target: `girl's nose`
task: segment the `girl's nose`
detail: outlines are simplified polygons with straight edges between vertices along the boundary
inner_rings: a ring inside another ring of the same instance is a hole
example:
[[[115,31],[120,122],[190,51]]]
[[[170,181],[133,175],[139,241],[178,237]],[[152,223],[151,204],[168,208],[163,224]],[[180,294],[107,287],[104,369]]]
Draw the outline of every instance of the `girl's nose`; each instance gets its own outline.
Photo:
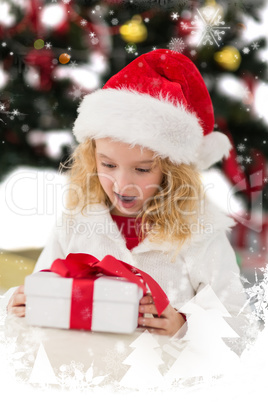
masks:
[[[124,194],[128,194],[128,192],[130,188],[133,184],[131,179],[131,175],[123,171],[119,172],[117,172],[117,173],[114,177],[115,181],[114,186],[114,191],[115,191],[123,195]]]

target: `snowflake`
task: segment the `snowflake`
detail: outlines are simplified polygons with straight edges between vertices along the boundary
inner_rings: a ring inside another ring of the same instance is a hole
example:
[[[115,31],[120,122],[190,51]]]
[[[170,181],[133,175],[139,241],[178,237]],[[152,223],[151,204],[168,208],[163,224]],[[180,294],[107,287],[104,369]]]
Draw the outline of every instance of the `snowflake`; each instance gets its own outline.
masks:
[[[47,42],[45,45],[46,50],[47,49],[51,49],[52,45],[50,42]]]
[[[119,22],[120,21],[116,18],[113,18],[111,21],[112,25],[117,25]]]
[[[74,86],[72,92],[69,92],[71,93],[69,94],[73,96],[73,100],[82,99],[82,98],[85,94],[80,86],[80,88]],[[73,296],[79,298],[81,296],[78,291],[76,295]]]
[[[265,177],[263,181],[265,182],[263,183],[268,183],[268,177]]]
[[[242,155],[238,155],[236,156],[236,160],[238,163],[242,163],[244,161],[244,157]]]
[[[186,30],[190,28],[189,27],[188,23],[184,22],[182,22],[180,23],[181,27],[182,30]]]
[[[6,47],[7,45],[7,43],[6,42],[2,42],[2,47]]]
[[[171,14],[171,18],[174,20],[178,20],[179,16],[180,15],[176,12],[174,12]]]
[[[126,352],[119,351],[121,352],[119,354],[117,349],[113,350],[108,350],[106,356],[101,359],[105,362],[105,372],[110,372],[114,374],[115,375],[117,375],[123,371],[127,371],[128,368],[122,365],[122,362],[126,356]]]
[[[245,157],[244,161],[246,162],[244,163],[250,164],[252,162],[252,158],[250,156],[246,156],[248,157]]]
[[[127,52],[128,53],[133,53],[137,50],[136,49],[135,45],[132,45],[128,44],[125,48],[125,49]]]
[[[78,66],[77,62],[75,61],[71,61],[70,64],[71,68],[74,68]]]
[[[237,148],[239,150],[237,151],[244,152],[246,148],[245,144],[242,143],[238,144]]]
[[[113,15],[114,13],[113,9],[112,11],[111,9],[109,12],[110,15]]]
[[[251,50],[247,47],[244,47],[242,50],[242,51],[244,54],[248,54],[250,51]]]
[[[246,305],[250,304],[253,308],[253,312],[256,317],[264,321],[267,317],[268,301],[268,263],[265,268],[258,268],[263,273],[263,277],[262,281],[259,281],[255,270],[255,282],[253,286],[248,288],[244,290],[248,297],[248,301],[247,301]]]
[[[92,40],[91,38],[91,43],[94,45],[98,44],[99,42],[98,38],[93,38]]]
[[[259,46],[258,42],[252,42],[254,43],[250,46],[254,49],[252,50],[256,50],[260,47]]]
[[[202,12],[198,9],[197,10],[198,15],[194,15],[194,19],[191,23],[192,26],[184,25],[183,29],[187,30],[191,30],[191,34],[199,32],[201,33],[201,37],[197,45],[198,47],[201,43],[204,45],[208,44],[212,46],[214,42],[219,48],[219,43],[222,39],[222,36],[225,35],[227,29],[230,29],[230,27],[226,27],[221,15],[218,15],[219,9],[212,12],[213,8],[212,10],[209,6],[204,8]]]
[[[20,113],[17,109],[15,109],[11,112],[13,116],[17,116],[21,114]]]
[[[6,106],[2,103],[0,103],[0,110],[5,110],[6,108]]]
[[[145,24],[146,23],[149,23],[150,19],[148,17],[144,19]]]
[[[25,125],[22,125],[21,130],[24,132],[28,132],[29,130],[29,126],[27,124],[23,124]]]
[[[185,48],[185,44],[183,40],[180,38],[172,38],[168,46],[170,50],[181,53],[183,52]]]
[[[78,362],[72,361],[70,365],[62,364],[57,372],[57,377],[58,381],[63,388],[70,390],[79,390],[83,391],[88,390],[89,385],[97,385],[101,383],[107,375],[103,376],[93,377],[93,362],[86,372],[84,369],[84,365]]]
[[[89,33],[89,36],[91,39],[96,37],[95,31],[94,33],[93,31]]]
[[[84,27],[85,26],[87,25],[87,20],[83,19],[80,21],[80,25]]]

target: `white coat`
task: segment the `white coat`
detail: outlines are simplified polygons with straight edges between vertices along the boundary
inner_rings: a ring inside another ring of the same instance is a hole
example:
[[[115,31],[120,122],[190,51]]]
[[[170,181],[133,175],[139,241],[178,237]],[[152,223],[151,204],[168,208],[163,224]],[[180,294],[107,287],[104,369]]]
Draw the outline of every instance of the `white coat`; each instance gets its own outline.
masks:
[[[240,273],[235,254],[228,240],[227,233],[234,224],[233,220],[220,211],[215,205],[206,200],[204,210],[199,213],[199,220],[203,225],[202,233],[194,233],[190,240],[182,247],[174,262],[171,261],[172,244],[167,242],[155,243],[146,238],[130,251],[126,246],[125,240],[111,216],[108,208],[102,204],[91,205],[84,214],[80,213],[72,216],[63,215],[54,228],[46,246],[38,259],[34,272],[49,268],[52,262],[57,258],[65,258],[70,253],[86,253],[91,254],[100,260],[105,256],[109,254],[148,273],[156,280],[166,293],[172,306],[183,312],[183,305],[191,299],[207,285],[210,285],[218,298],[232,316],[237,316],[246,299],[240,279]],[[203,308],[214,308],[215,300],[205,300]]]

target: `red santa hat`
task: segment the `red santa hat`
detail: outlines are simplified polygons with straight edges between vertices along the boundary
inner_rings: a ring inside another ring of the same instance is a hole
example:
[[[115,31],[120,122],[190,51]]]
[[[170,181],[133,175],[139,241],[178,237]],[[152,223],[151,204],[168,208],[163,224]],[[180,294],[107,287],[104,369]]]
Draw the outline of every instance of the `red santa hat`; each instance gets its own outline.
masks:
[[[119,72],[108,80],[103,88],[85,96],[78,109],[78,116],[74,124],[73,132],[78,142],[84,142],[88,137],[96,139],[108,137],[115,141],[120,141],[134,146],[139,145],[150,149],[163,158],[168,157],[172,162],[177,164],[184,163],[188,164],[193,163],[201,170],[205,169],[228,155],[232,146],[227,136],[218,132],[213,132],[214,124],[214,116],[212,103],[202,76],[192,61],[182,54],[164,49],[158,49],[142,55],[138,57]]]

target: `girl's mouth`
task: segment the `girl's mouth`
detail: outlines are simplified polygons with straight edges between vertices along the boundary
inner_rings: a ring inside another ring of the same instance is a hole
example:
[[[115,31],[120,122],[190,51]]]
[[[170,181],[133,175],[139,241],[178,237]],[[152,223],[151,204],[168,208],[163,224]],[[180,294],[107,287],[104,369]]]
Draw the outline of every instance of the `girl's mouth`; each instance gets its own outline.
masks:
[[[117,193],[115,193],[116,196],[120,204],[125,208],[130,208],[134,206],[136,202],[137,197],[135,196],[124,196]]]

